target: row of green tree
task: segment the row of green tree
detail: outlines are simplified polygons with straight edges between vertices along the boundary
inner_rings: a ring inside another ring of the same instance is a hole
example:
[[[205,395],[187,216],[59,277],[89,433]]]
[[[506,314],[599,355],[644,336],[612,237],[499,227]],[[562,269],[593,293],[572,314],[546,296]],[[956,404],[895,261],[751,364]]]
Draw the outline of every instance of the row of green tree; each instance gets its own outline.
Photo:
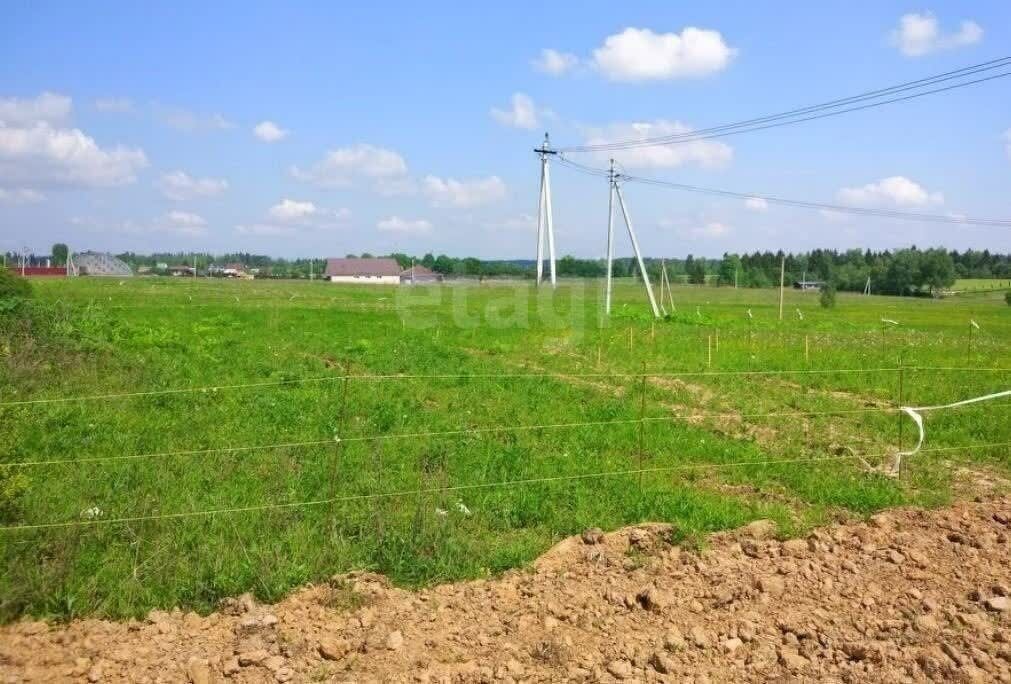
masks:
[[[781,263],[785,262],[785,277],[788,283],[804,280],[828,283],[841,290],[863,291],[869,281],[872,292],[887,294],[919,294],[951,287],[956,278],[1011,278],[1011,255],[974,250],[919,249],[914,247],[894,251],[852,250],[814,250],[802,253],[756,252],[749,254],[725,254],[717,260],[689,255],[685,258],[645,259],[644,264],[651,280],[658,281],[664,268],[672,281],[721,286],[766,287],[779,285]],[[203,273],[212,264],[240,263],[259,270],[260,277],[287,278],[307,278],[320,275],[325,268],[325,259],[286,259],[243,252],[213,255],[208,253],[166,253],[138,254],[130,252],[117,255],[136,269],[142,266],[152,268],[159,264],[195,265]],[[386,255],[396,259],[403,269],[416,263],[450,277],[534,277],[535,260],[485,260],[428,253],[419,257],[403,253]],[[583,259],[564,255],[557,261],[557,274],[562,277],[600,278],[607,273],[604,259]],[[615,278],[639,277],[639,266],[632,257],[614,259],[612,272]],[[66,244],[53,245],[52,255],[55,265],[63,264],[67,253]],[[373,257],[369,253],[348,256]]]

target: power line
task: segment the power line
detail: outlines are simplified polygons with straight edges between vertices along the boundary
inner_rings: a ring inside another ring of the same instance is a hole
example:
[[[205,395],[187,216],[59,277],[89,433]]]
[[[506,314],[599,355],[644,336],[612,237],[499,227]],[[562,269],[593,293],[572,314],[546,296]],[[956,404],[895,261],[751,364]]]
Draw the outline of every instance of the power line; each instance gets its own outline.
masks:
[[[864,216],[869,216],[922,222],[980,226],[987,227],[1011,227],[1011,219],[978,218],[902,211],[879,208],[850,206],[785,198],[757,193],[747,193],[692,185],[632,175],[622,174],[621,179],[630,182],[691,192],[744,200],[759,199],[773,204]],[[606,178],[608,173],[606,170],[581,164],[565,157],[560,154],[558,158],[560,163],[580,172],[597,177]]]
[[[1011,57],[1005,57],[930,77],[856,95],[781,113],[754,118],[739,122],[667,136],[663,136],[656,138],[673,140],[723,131],[748,125],[755,125],[793,116],[798,116],[816,111],[832,108],[919,88],[949,80],[961,78],[1011,64]],[[611,143],[616,145],[622,143]]]
[[[905,101],[962,88],[1009,76],[1011,71],[993,74],[936,88],[921,90],[926,87],[947,81],[961,79],[992,70],[1011,66],[1011,56],[933,76],[849,97],[778,113],[698,130],[664,136],[590,145],[573,146],[557,148],[557,152],[595,152],[619,150],[660,145],[676,144],[723,137],[795,124]],[[890,97],[907,91],[919,91],[897,97]]]

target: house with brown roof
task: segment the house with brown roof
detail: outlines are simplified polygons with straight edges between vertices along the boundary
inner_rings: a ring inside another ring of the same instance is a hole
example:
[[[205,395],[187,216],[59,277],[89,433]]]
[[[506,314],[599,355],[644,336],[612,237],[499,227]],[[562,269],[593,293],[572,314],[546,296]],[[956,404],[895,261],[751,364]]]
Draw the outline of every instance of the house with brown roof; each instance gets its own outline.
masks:
[[[400,273],[400,280],[402,284],[417,284],[441,282],[443,279],[443,275],[432,270],[422,265],[415,264]]]
[[[336,283],[384,284],[400,284],[402,270],[396,260],[391,258],[328,258],[324,275],[327,280]]]

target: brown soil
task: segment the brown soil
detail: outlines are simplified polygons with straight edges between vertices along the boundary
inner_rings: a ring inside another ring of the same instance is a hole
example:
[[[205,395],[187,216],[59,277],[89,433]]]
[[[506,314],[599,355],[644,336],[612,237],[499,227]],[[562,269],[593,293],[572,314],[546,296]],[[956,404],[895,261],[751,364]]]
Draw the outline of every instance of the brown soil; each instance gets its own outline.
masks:
[[[700,554],[669,545],[669,528],[651,524],[605,534],[594,531],[563,541],[527,570],[510,572],[498,579],[445,585],[413,593],[393,588],[381,577],[360,572],[300,590],[276,606],[258,605],[247,596],[225,602],[220,612],[204,617],[191,613],[154,611],[142,622],[79,621],[66,625],[25,622],[0,629],[0,677],[5,681],[419,681],[837,681],[1011,681],[1011,570],[1009,566],[1011,499],[999,498],[932,511],[894,509],[863,523],[829,526],[799,540],[772,540],[771,523],[759,521],[736,532],[714,535]]]

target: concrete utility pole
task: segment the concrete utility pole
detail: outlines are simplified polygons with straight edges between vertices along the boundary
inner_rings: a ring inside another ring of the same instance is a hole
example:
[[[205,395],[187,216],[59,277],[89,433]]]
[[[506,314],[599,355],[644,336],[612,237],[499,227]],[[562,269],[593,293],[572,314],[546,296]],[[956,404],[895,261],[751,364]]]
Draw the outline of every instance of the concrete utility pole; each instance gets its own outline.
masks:
[[[541,162],[541,174],[540,191],[538,204],[536,266],[536,283],[539,287],[543,279],[543,251],[544,233],[546,228],[549,256],[550,278],[552,287],[556,287],[556,264],[550,184],[549,157],[558,153],[550,148],[549,134],[545,132],[544,141],[541,147],[533,149],[539,155]]]
[[[614,163],[612,159],[609,174],[610,193],[609,198],[609,224],[607,269],[608,273],[608,284],[606,297],[605,310],[610,313],[611,293],[611,280],[610,276],[613,258],[613,242],[612,238],[613,216],[611,209],[613,205],[613,197],[617,197],[618,201],[628,232],[654,317],[659,318],[660,312],[652,290],[650,280],[641,253],[639,246],[620,187],[618,179],[621,175],[614,173]]]
[[[613,158],[610,162],[608,213],[607,244],[606,253],[606,285],[605,308],[605,314],[609,315],[611,310],[612,284],[613,244],[613,196],[614,161]]]
[[[785,254],[781,260],[781,273],[780,286],[779,309],[779,320],[782,321],[783,319],[784,290],[785,278]]]

